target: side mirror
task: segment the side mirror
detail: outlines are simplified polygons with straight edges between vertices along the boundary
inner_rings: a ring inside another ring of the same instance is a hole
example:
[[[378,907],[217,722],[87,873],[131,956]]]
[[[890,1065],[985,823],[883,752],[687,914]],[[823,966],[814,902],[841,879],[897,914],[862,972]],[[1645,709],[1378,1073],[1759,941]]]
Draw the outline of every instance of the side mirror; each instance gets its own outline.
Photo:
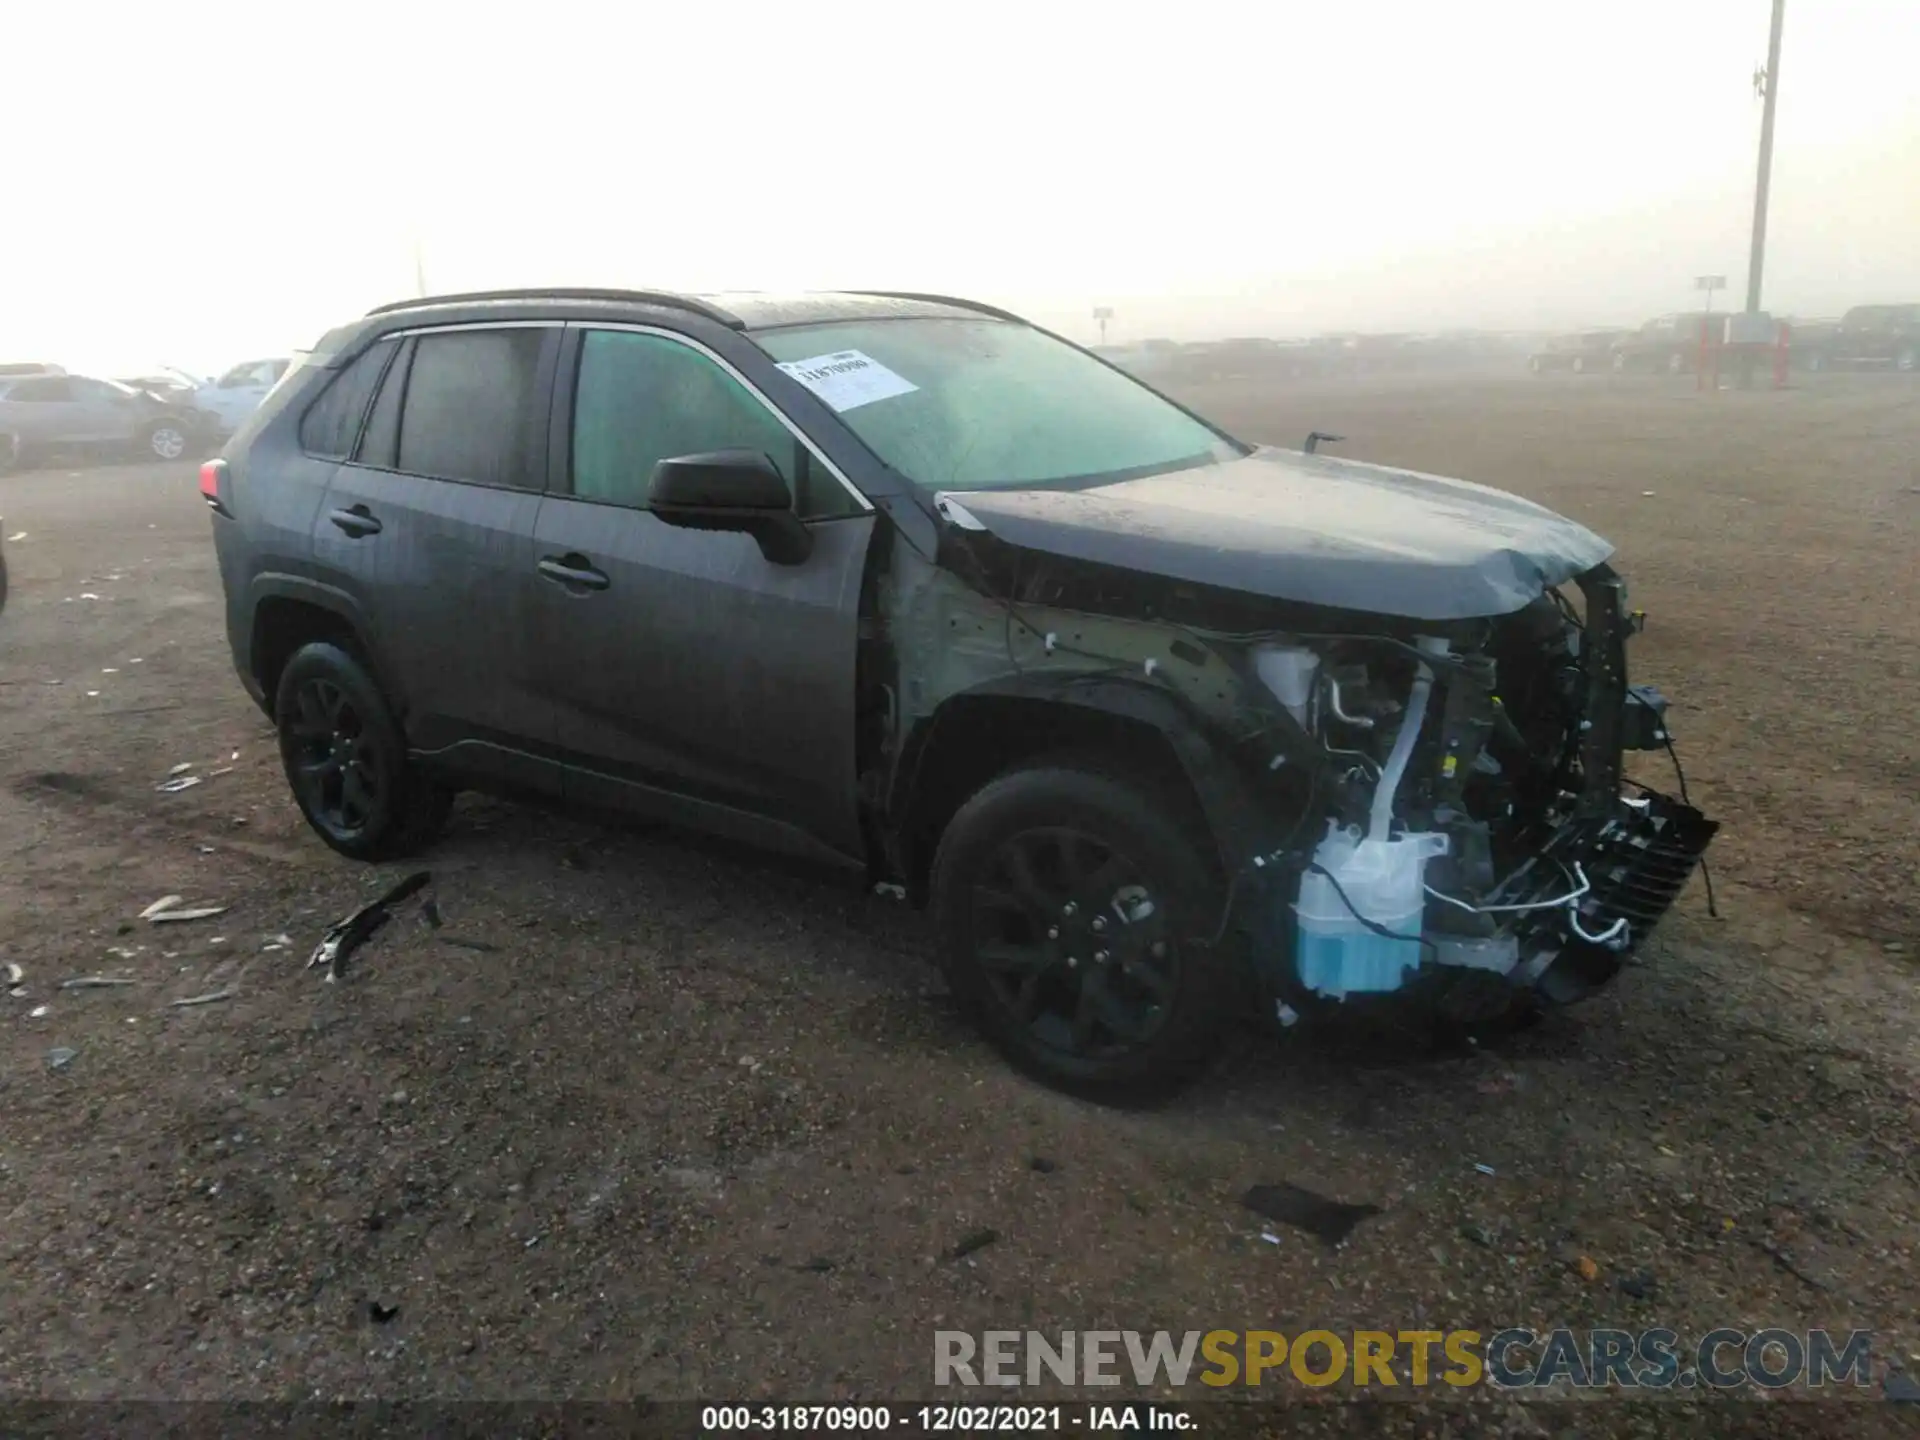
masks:
[[[811,554],[813,537],[796,515],[786,481],[766,454],[746,449],[730,449],[660,460],[655,469],[649,487],[650,508],[663,522],[688,529],[737,531],[751,535],[769,563],[797,566]]]

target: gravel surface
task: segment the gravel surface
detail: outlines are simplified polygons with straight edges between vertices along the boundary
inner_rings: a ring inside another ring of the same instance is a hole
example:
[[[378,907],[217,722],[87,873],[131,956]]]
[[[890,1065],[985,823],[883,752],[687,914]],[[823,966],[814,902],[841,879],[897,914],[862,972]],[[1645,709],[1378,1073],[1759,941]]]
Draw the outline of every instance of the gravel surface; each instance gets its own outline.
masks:
[[[1485,480],[1561,507],[1611,536],[1650,630],[1636,642],[1638,675],[1667,689],[1695,797],[1727,824],[1713,856],[1722,919],[1708,917],[1699,885],[1609,994],[1497,1046],[1424,1049],[1355,1032],[1233,1045],[1215,1077],[1166,1109],[1122,1114],[1063,1099],[1014,1077],[952,1014],[916,914],[807,872],[668,832],[620,830],[467,796],[427,866],[441,930],[409,906],[328,984],[304,960],[326,926],[409,872],[345,863],[308,835],[286,795],[267,727],[229,671],[207,521],[188,466],[23,474],[0,481],[14,591],[0,629],[0,962],[22,967],[21,994],[0,994],[0,1396],[57,1398],[929,1397],[934,1329],[1672,1327],[1872,1328],[1877,1372],[1920,1370],[1915,1090],[1920,671],[1920,394],[1907,377],[1835,377],[1791,393],[1696,395],[1689,383],[1494,379],[1215,386],[1188,398],[1245,435],[1295,444],[1312,427],[1350,436],[1340,452]],[[1367,1409],[1378,1434],[1677,1433],[1676,1406],[1482,1404],[1469,1422],[1435,1400]],[[1770,1403],[1687,1411],[1687,1428],[1870,1435],[1909,1407]],[[1287,1183],[1378,1209],[1337,1250],[1240,1204],[1250,1185]],[[164,895],[226,913],[175,925],[138,918]],[[178,764],[203,783],[159,793]],[[62,990],[83,975],[136,983]]]

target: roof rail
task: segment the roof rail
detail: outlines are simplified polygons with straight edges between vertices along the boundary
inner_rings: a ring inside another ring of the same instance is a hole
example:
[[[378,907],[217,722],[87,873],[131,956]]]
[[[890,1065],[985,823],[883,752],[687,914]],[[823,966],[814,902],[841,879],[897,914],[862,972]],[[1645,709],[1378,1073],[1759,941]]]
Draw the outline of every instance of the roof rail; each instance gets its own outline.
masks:
[[[845,293],[875,297],[945,305],[988,315],[1000,319],[1023,324],[1030,323],[1021,316],[994,306],[964,298],[931,293],[869,290],[858,290]]]
[[[670,292],[591,287],[559,287],[555,288],[522,288],[435,295],[388,303],[368,311],[368,317],[427,306],[475,302],[525,300],[571,300],[625,302],[679,309],[699,314],[735,329],[745,329],[744,321],[724,309],[693,296]]]

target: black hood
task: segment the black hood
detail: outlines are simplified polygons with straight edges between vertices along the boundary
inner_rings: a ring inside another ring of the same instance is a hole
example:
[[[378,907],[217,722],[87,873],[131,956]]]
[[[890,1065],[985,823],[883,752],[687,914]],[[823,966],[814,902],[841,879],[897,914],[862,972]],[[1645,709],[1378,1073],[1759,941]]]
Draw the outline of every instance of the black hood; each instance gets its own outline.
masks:
[[[1243,459],[1081,489],[1036,488],[946,492],[938,507],[950,521],[1026,549],[1288,601],[1421,620],[1456,620],[1509,613],[1610,557],[1613,546],[1584,527],[1528,500],[1469,482],[1293,451],[1262,447]]]

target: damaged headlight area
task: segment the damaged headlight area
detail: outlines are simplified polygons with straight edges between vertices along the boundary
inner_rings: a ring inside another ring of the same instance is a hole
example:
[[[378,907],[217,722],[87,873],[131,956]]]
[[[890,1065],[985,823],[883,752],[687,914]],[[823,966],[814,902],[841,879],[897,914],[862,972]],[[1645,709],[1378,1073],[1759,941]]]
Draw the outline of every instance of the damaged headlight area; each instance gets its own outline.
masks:
[[[1308,770],[1304,797],[1309,835],[1253,859],[1261,897],[1240,922],[1253,933],[1255,961],[1287,1017],[1301,1004],[1422,989],[1443,992],[1449,1007],[1468,1014],[1509,1004],[1516,986],[1559,1004],[1582,998],[1610,979],[1684,889],[1718,827],[1689,803],[1639,786],[1622,775],[1626,750],[1671,748],[1664,698],[1652,687],[1628,687],[1625,642],[1639,626],[1617,577],[1603,565],[1579,578],[1574,596],[1552,591],[1514,615],[1414,635],[1266,636],[1244,648],[1246,667],[1278,708],[1271,772]]]

